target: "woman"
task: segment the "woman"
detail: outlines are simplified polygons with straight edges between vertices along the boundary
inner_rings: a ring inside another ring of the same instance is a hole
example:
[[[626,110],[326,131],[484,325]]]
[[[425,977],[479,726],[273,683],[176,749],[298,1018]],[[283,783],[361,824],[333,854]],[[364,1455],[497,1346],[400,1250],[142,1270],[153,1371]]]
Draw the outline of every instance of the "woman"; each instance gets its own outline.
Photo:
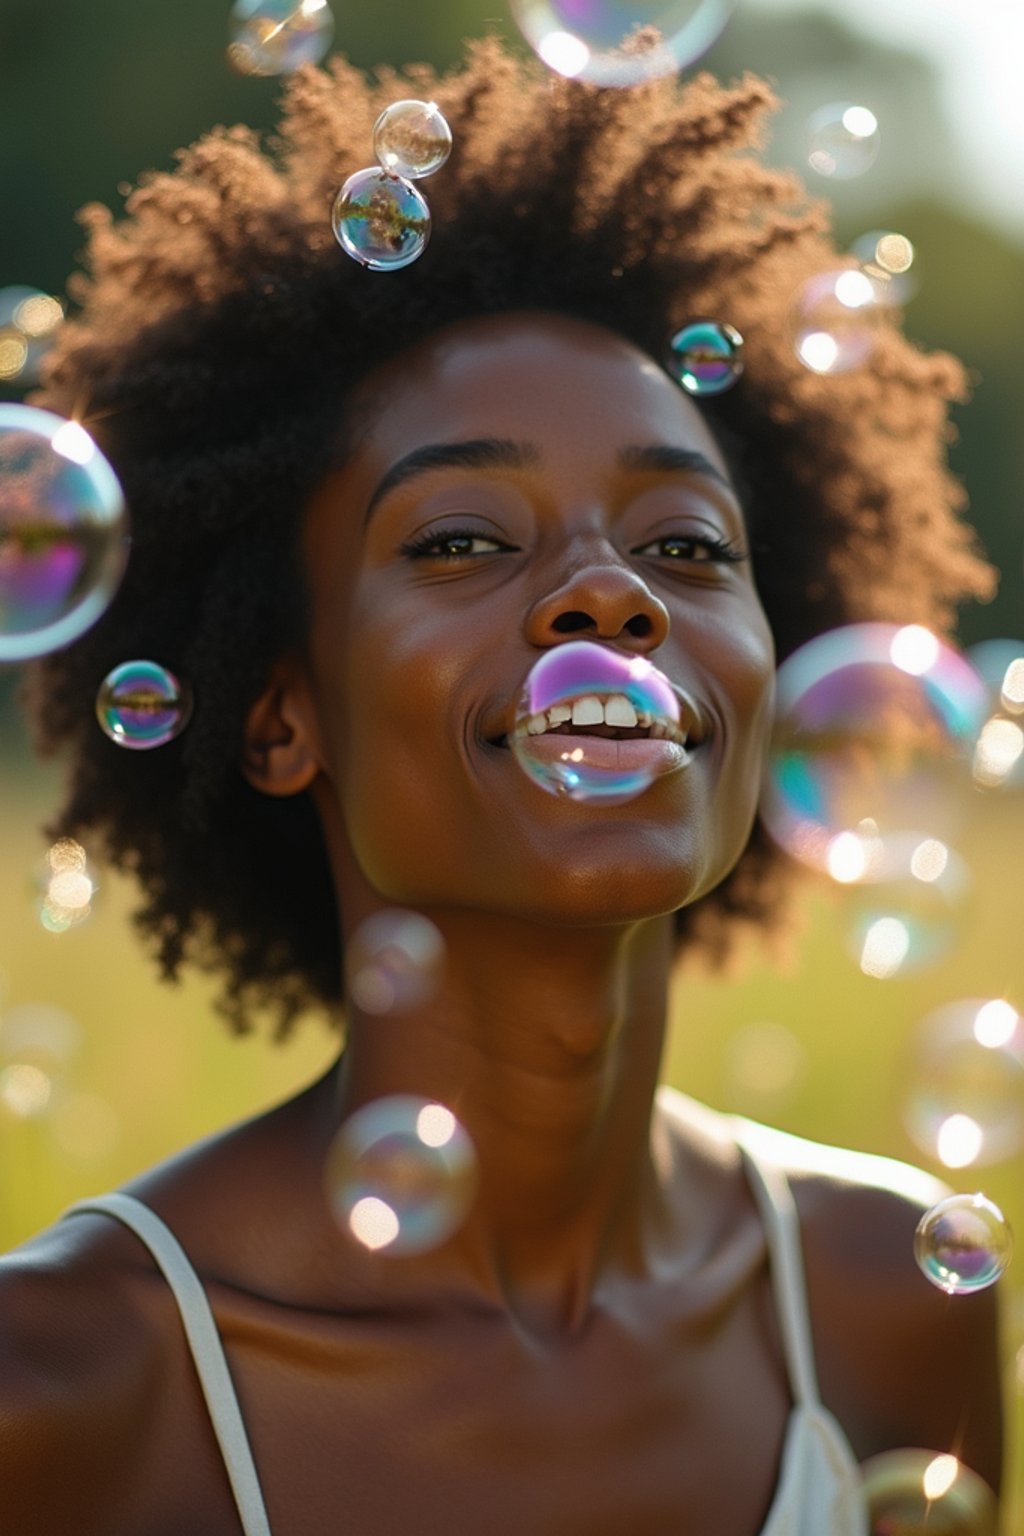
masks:
[[[387,78],[373,88],[342,65],[292,81],[273,162],[243,130],[214,133],[133,194],[123,223],[90,212],[92,273],[43,397],[91,426],[123,477],[137,527],[128,579],[107,617],[75,647],[38,665],[32,696],[41,746],[73,753],[60,832],[98,840],[145,892],[139,921],[169,975],[186,959],[221,974],[229,1022],[269,1004],[284,1032],[308,1005],[341,1009],[345,945],[365,918],[397,906],[425,913],[443,934],[447,967],[438,993],[401,1017],[346,1010],[346,1049],[330,1072],[294,1100],[187,1151],[128,1185],[133,1202],[76,1211],[0,1264],[0,1454],[8,1529],[52,1533],[407,1531],[852,1536],[865,1530],[855,1464],[890,1447],[950,1449],[996,1486],[1000,1468],[998,1369],[991,1293],[950,1304],[916,1272],[911,1234],[938,1186],[910,1169],[742,1128],[657,1085],[669,975],[680,944],[723,955],[737,926],[781,922],[786,871],[754,821],[775,659],[821,629],[866,616],[947,624],[955,601],[989,587],[942,462],[945,404],[961,387],[953,362],[919,355],[885,322],[870,367],[834,379],[811,376],[791,355],[782,322],[795,285],[834,262],[822,210],[748,154],[769,96],[754,80],[726,92],[706,78],[609,95],[536,76],[487,43],[450,79]],[[611,809],[543,795],[508,750],[520,688],[539,655],[580,637],[656,664],[688,701],[686,764]],[[404,1092],[437,1100],[454,1110],[476,1145],[480,1189],[460,1228],[438,1246],[401,1258],[368,1251],[339,1233],[322,1196],[323,1165],[339,1126],[361,1106]],[[369,274],[336,249],[326,218],[333,192],[369,155],[371,125],[382,106],[406,94],[436,97],[453,127],[457,152],[428,188],[435,223],[428,253],[402,272]],[[179,741],[150,754],[117,753],[90,719],[97,683],[114,664],[151,655],[192,682],[197,712]],[[694,401],[661,365],[667,338],[693,316],[717,316],[746,336],[746,375],[717,401]],[[201,1332],[205,1291],[226,1356]]]

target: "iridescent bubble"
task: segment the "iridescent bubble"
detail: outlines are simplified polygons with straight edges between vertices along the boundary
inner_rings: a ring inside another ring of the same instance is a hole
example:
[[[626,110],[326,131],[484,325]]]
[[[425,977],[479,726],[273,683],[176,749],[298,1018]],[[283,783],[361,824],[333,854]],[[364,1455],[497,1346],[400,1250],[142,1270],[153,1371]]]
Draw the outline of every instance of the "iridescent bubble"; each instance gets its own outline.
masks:
[[[986,702],[985,687],[966,659],[921,626],[869,623],[849,626],[818,636],[783,662],[777,677],[776,716],[761,804],[762,819],[772,836],[797,859],[829,874],[838,849],[854,853],[866,827],[883,840],[924,828],[921,834],[944,842],[962,815],[969,794],[969,761]]]
[[[736,0],[511,0],[512,16],[531,47],[548,67],[559,74],[603,86],[626,87],[688,68],[708,50],[722,34],[735,8]]]
[[[851,252],[857,259],[863,272],[874,284],[878,298],[888,304],[903,305],[917,293],[918,285],[914,272],[915,252],[912,242],[905,236],[895,231],[875,230],[858,237],[851,246]]]
[[[1024,640],[992,640],[975,645],[966,654],[988,686],[990,712],[980,729],[975,747],[972,768],[974,783],[979,789],[1017,792],[1024,788]]]
[[[717,395],[732,387],[743,372],[743,338],[735,328],[727,323],[711,320],[703,320],[690,323],[675,334],[669,344],[669,367],[688,394],[704,397]]]
[[[41,362],[52,344],[64,316],[63,306],[58,299],[40,290],[23,285],[12,285],[0,289],[0,382],[14,383],[23,388],[38,382]]]
[[[82,426],[51,413],[20,404],[0,404],[0,662],[18,662],[59,649],[73,642],[101,616],[121,580],[127,556],[127,519],[121,489],[111,467]]]
[[[444,962],[444,943],[436,926],[420,913],[400,909],[385,909],[374,914],[358,927],[347,949],[345,965],[347,995],[362,1012],[380,1015],[404,1013],[422,1005],[435,994],[440,983]]]
[[[981,1193],[951,1195],[940,1201],[923,1215],[915,1231],[914,1254],[919,1267],[932,1284],[951,1295],[971,1294],[995,1283],[1005,1271],[1012,1253],[1012,1232],[1001,1210]]]
[[[375,270],[398,270],[408,265],[421,255],[428,241],[431,221],[428,205],[419,190],[406,180],[374,166],[355,173],[347,179],[337,196],[332,211],[332,228],[340,245],[356,262]]]
[[[873,166],[877,157],[880,143],[878,122],[873,112],[865,106],[847,102],[834,102],[825,105],[812,114],[807,123],[808,164],[820,175],[836,180],[852,179],[863,174]]]
[[[533,782],[554,795],[611,806],[631,800],[661,776],[687,766],[686,732],[680,724],[680,702],[668,681],[646,658],[628,655],[585,641],[566,642],[544,652],[526,678],[511,744],[517,761]]]
[[[477,1183],[477,1160],[471,1140],[449,1108],[414,1095],[397,1095],[370,1102],[345,1120],[328,1153],[325,1175],[328,1203],[341,1230],[369,1249],[394,1254],[412,1254],[438,1246],[460,1226],[474,1197]]]
[[[998,1536],[998,1506],[994,1493],[979,1475],[951,1454],[921,1449],[901,1449],[879,1454],[863,1463],[860,1469],[861,1485],[868,1512],[869,1536],[993,1536]]]
[[[1013,1005],[1001,998],[974,998],[954,1001],[931,1012],[922,1022],[912,1049],[909,1090],[902,1109],[905,1127],[917,1146],[929,1157],[949,1167],[989,1164],[1012,1156],[1024,1147],[1024,1024]]]
[[[971,882],[965,862],[941,840],[907,832],[884,839],[876,836],[866,842],[863,872],[855,882],[848,883],[844,906],[844,927],[848,951],[865,974],[884,979],[921,969],[948,954]],[[830,849],[830,869],[837,850],[834,843]]]
[[[117,745],[132,750],[149,750],[166,744],[178,736],[188,724],[192,710],[191,690],[168,669],[153,661],[139,660],[124,663],[113,669],[101,682],[96,701],[97,719],[104,733]]]
[[[381,167],[390,174],[412,180],[430,176],[443,166],[451,153],[452,136],[449,124],[435,103],[416,100],[401,100],[390,105],[378,118],[373,131],[373,148]]]
[[[291,72],[303,64],[318,64],[327,53],[333,36],[334,20],[327,0],[236,0],[229,17],[230,44],[227,51],[228,60],[238,72],[245,75],[270,76]]]
[[[871,356],[886,309],[884,289],[863,270],[847,269],[816,274],[803,284],[795,301],[792,319],[794,349],[800,362],[811,371],[823,375],[839,374],[864,365]]]

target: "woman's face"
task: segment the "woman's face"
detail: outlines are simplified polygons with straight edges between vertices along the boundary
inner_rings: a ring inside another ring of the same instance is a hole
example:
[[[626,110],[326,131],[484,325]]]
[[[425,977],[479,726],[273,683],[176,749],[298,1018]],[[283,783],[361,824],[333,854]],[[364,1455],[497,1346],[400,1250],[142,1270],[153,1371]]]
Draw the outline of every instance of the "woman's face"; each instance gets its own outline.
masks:
[[[546,315],[512,315],[460,323],[389,363],[359,393],[355,447],[348,462],[319,488],[309,512],[306,546],[313,607],[305,684],[320,775],[314,789],[337,873],[343,910],[365,911],[367,902],[483,910],[558,924],[617,923],[667,913],[705,893],[726,875],[745,847],[755,809],[772,688],[773,644],[747,558],[747,532],[723,459],[693,402],[650,358],[600,326]],[[688,763],[625,804],[610,808],[553,797],[526,778],[506,743],[526,674],[545,649],[581,637],[651,660],[694,702],[700,722]]]

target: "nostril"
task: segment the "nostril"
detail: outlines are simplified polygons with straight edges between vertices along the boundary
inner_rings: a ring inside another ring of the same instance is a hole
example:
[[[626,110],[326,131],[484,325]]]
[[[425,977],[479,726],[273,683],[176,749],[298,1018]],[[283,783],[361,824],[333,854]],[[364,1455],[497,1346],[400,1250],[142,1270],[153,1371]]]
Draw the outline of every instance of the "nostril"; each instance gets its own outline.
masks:
[[[594,621],[589,615],[581,611],[568,611],[557,616],[553,621],[552,628],[559,633],[573,633],[583,629],[594,627]]]
[[[633,637],[639,639],[649,638],[653,632],[653,622],[649,616],[642,614],[636,614],[624,626],[625,630]]]

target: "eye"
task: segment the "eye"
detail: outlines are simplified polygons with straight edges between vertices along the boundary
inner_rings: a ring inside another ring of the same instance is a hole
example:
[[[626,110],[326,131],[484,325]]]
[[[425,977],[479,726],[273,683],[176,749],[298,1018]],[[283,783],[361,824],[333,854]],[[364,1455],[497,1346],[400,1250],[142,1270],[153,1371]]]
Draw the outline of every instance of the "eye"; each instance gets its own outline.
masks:
[[[718,535],[693,533],[664,535],[632,550],[634,555],[664,558],[680,562],[713,563],[740,563],[747,558],[744,552],[736,545]]]
[[[484,534],[478,530],[459,528],[431,528],[400,546],[402,553],[413,559],[432,559],[452,561],[479,557],[511,550],[512,546],[491,535]]]

